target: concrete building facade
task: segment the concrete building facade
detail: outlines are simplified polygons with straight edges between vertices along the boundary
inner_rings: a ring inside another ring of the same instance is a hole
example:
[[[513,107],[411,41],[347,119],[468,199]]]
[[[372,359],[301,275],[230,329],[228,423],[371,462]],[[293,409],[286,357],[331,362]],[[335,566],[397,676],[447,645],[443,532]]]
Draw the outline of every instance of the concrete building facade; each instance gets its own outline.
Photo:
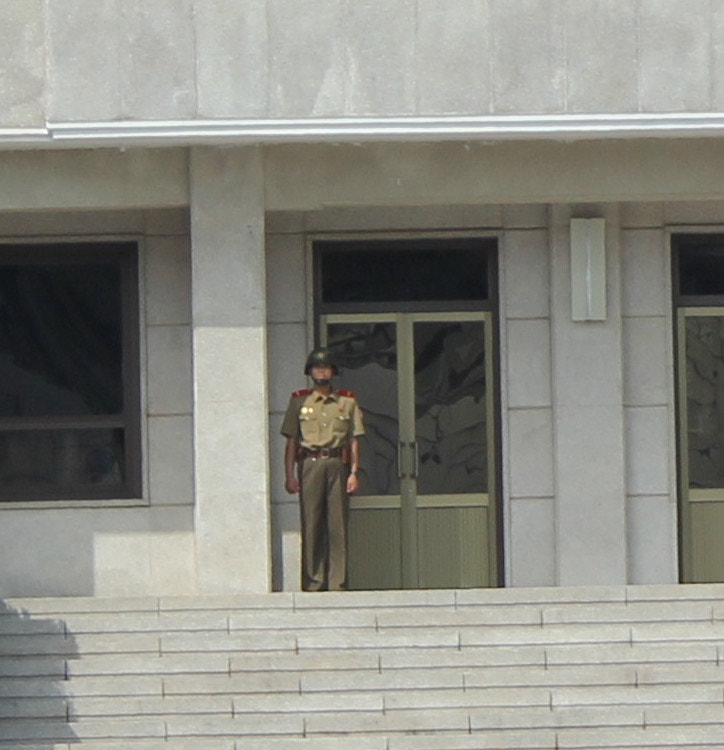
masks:
[[[489,585],[522,586],[673,583],[682,580],[720,580],[716,531],[721,525],[717,474],[696,473],[695,455],[718,456],[718,327],[697,335],[693,328],[724,319],[724,289],[698,287],[682,258],[707,258],[715,281],[724,225],[724,2],[662,0],[522,0],[400,1],[165,0],[161,2],[9,0],[1,33],[7,53],[0,81],[0,277],[29,263],[56,268],[81,253],[87,267],[104,264],[120,245],[132,247],[132,291],[121,294],[124,396],[120,412],[42,409],[36,377],[58,389],[62,367],[14,342],[0,348],[20,386],[6,385],[0,408],[0,596],[228,593],[299,588],[299,523],[296,499],[284,493],[280,423],[290,392],[304,385],[303,358],[348,313],[358,321],[414,327],[416,322],[481,323],[484,339],[488,485],[453,518],[443,486],[418,505],[405,488],[423,473],[398,461],[397,504],[385,499],[367,510],[395,510],[360,531],[358,557],[386,555],[403,570],[364,586]],[[495,258],[485,305],[452,296],[448,305],[372,299],[373,276],[359,305],[325,306],[320,247],[383,249],[392,268],[405,242],[441,250],[474,241]],[[101,455],[116,467],[70,492],[59,469],[25,482],[17,477],[30,449],[18,436],[56,431],[66,437],[32,442],[33,455],[57,467],[61,446],[83,472]],[[469,569],[486,564],[487,577],[425,583],[424,566],[437,552],[431,528],[449,523],[444,540]],[[101,427],[124,439],[99,453],[77,448],[77,432]],[[14,316],[15,296],[29,288],[9,279],[1,300]],[[454,544],[476,522],[485,527],[461,552]],[[375,380],[362,380],[361,405],[376,403]],[[376,528],[396,536],[381,552]],[[695,393],[692,372],[706,372],[705,383]],[[58,360],[77,360],[67,345]],[[417,447],[419,438],[390,439]]]

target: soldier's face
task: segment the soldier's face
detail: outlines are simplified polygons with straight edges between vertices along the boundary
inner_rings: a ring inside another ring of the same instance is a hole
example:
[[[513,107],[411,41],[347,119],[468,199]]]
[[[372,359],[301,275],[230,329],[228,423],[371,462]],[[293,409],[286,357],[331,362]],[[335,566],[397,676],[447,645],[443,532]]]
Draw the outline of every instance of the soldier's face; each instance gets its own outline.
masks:
[[[327,385],[331,379],[333,374],[332,367],[328,365],[316,365],[311,368],[311,373],[313,381],[319,385]]]

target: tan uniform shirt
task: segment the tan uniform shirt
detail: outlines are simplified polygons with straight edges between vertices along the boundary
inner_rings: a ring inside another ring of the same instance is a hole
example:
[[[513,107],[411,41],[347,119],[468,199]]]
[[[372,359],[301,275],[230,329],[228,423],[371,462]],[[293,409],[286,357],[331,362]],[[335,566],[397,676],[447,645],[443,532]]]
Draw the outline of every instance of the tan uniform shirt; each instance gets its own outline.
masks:
[[[334,391],[326,397],[319,393],[305,389],[292,394],[280,433],[288,437],[297,437],[302,447],[313,449],[320,448],[337,448],[346,445],[351,438],[364,434],[364,428],[361,410],[353,393],[346,391]]]

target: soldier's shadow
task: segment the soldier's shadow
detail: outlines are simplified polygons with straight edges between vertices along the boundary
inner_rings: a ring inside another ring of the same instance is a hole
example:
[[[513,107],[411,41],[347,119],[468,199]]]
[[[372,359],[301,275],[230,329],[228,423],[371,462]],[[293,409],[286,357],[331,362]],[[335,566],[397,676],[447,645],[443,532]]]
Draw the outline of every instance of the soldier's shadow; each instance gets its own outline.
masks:
[[[32,616],[0,598],[0,747],[19,747],[30,745],[36,750],[53,750],[64,743],[79,742],[69,719],[73,714],[70,698],[66,693],[68,662],[78,656],[75,640],[60,620]]]

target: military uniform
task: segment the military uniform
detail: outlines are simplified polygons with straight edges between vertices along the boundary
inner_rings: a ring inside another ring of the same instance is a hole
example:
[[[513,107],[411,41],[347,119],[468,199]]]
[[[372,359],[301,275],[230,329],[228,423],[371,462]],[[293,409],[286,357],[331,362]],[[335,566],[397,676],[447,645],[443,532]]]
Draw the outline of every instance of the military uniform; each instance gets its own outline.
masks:
[[[299,447],[298,460],[302,533],[302,588],[309,591],[346,589],[347,579],[347,532],[348,498],[346,483],[349,473],[347,452],[350,440],[364,433],[361,411],[353,393],[346,391],[333,391],[326,396],[322,393],[306,389],[292,393],[281,431],[284,436],[297,439]]]

